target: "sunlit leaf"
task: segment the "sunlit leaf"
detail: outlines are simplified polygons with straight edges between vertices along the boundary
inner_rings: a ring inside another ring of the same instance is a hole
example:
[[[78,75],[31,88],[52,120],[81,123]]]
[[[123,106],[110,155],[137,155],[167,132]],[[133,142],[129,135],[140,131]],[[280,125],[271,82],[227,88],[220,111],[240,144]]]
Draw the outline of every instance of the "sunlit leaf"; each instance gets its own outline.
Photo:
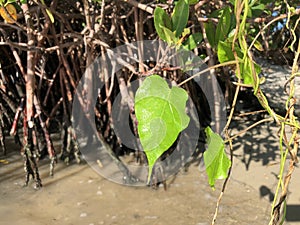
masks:
[[[158,75],[152,75],[144,80],[142,84],[136,92],[135,101],[135,112],[138,122],[138,132],[141,143],[147,157],[149,169],[148,182],[149,182],[154,164],[163,153],[170,148],[177,138],[179,133],[189,125],[189,118],[185,111],[186,102],[189,97],[184,89],[177,87],[173,87],[170,89],[166,81]]]
[[[190,29],[188,28],[184,28],[184,29],[182,33],[183,38],[184,37],[190,34]]]
[[[227,156],[225,152],[225,147],[224,143],[222,139],[218,134],[213,132],[210,127],[206,127],[208,128],[205,128],[206,137],[206,141],[208,146],[207,150],[204,153],[204,161],[206,168],[206,173],[207,171],[209,185],[214,188],[215,184],[215,180],[220,179],[225,179],[227,176],[228,170],[231,166],[231,162]]]
[[[261,67],[253,61],[253,69],[251,59],[248,58],[250,57],[245,57],[240,48],[236,45],[235,48],[238,57],[240,68],[240,74],[243,81],[246,84],[254,85],[254,80],[253,76],[256,76],[256,80],[258,80],[258,75],[261,71]],[[220,63],[226,62],[228,61],[235,60],[235,59],[232,48],[232,43],[230,42],[224,42],[220,41],[218,44],[218,49],[217,53]]]
[[[260,51],[264,51],[264,49],[262,45],[259,41],[256,40],[254,43],[254,47],[258,50]]]
[[[0,14],[7,23],[11,23],[11,24],[16,22],[17,18],[17,12],[15,6],[11,4],[7,4],[4,10],[4,7],[0,7]]]
[[[178,42],[178,38],[176,38],[174,32],[173,32],[169,29],[165,27],[162,27],[162,31],[164,32],[165,41],[169,44],[176,44]]]
[[[219,41],[218,45],[218,49],[217,52],[218,58],[220,62],[221,63],[229,61],[235,60],[235,59],[232,48],[232,44],[231,42],[227,42]],[[243,54],[238,46],[235,46],[235,50],[239,59],[242,60],[243,56]]]
[[[252,85],[253,87],[257,84],[254,83],[254,76],[256,80],[259,80],[258,74],[261,72],[261,67],[257,64],[255,62],[251,62],[251,61],[247,56],[240,65],[241,71],[241,76],[243,80],[244,83],[247,84]],[[253,64],[253,69],[252,67]]]

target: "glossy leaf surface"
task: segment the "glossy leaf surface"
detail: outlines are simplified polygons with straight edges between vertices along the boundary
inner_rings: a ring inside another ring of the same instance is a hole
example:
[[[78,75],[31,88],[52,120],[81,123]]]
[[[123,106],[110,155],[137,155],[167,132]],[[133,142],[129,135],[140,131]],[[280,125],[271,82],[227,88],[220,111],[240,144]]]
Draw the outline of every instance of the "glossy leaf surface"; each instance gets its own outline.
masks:
[[[166,81],[158,75],[152,75],[144,80],[142,84],[136,92],[135,101],[135,112],[138,122],[138,132],[141,143],[148,160],[149,169],[148,182],[149,182],[153,167],[158,158],[175,142],[180,132],[188,126],[190,120],[185,111],[186,103],[188,96],[184,89],[177,87],[173,87],[170,89]]]

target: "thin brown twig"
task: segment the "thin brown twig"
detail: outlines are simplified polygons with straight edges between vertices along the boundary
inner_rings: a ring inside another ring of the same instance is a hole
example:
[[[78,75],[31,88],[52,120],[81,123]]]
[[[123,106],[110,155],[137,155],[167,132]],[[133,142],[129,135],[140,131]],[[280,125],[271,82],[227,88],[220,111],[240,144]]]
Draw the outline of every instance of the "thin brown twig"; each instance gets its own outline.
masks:
[[[151,14],[153,14],[154,10],[153,8],[149,6],[138,2],[134,0],[123,0],[123,1],[128,3],[135,7],[139,8]]]
[[[259,114],[259,113],[263,113],[267,112],[264,108],[263,110],[259,110],[250,112],[241,113],[236,116],[240,117],[252,115]]]
[[[178,86],[181,86],[186,83],[198,76],[202,75],[210,71],[211,70],[213,70],[217,68],[235,64],[238,62],[235,60],[231,61],[230,61],[222,63],[209,67],[208,68],[201,71],[197,73],[192,76],[191,76],[180,83],[179,82]]]
[[[272,122],[273,120],[273,118],[271,117],[267,118],[266,118],[259,121],[251,125],[243,130],[232,136],[226,140],[225,139],[225,143],[233,140],[239,136],[240,136],[248,131],[253,128],[259,125],[260,124],[267,122]]]

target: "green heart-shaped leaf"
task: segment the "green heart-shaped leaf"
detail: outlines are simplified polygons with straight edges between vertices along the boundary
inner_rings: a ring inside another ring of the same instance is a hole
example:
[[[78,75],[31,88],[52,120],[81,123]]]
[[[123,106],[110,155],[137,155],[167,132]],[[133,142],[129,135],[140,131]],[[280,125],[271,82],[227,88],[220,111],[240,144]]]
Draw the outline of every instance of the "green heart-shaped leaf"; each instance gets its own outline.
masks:
[[[184,89],[177,87],[173,87],[170,89],[166,81],[158,75],[152,75],[144,80],[142,84],[136,92],[135,101],[135,112],[138,122],[138,132],[141,143],[147,157],[149,169],[148,182],[149,182],[154,164],[161,155],[174,143],[178,136],[178,134],[188,126],[190,120],[185,111],[186,103],[188,96]]]

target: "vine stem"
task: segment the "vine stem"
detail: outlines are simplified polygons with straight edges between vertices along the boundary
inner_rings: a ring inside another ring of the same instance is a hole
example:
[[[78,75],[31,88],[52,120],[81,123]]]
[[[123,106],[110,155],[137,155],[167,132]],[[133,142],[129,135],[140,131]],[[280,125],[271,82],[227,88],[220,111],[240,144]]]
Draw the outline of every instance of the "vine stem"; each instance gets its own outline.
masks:
[[[139,8],[149,13],[149,14],[153,14],[154,13],[154,9],[151,7],[147,5],[141,3],[134,0],[123,0],[123,1],[128,3],[135,7]]]
[[[226,140],[225,139],[225,143],[229,142],[229,143],[239,136],[240,136],[248,131],[253,128],[261,124],[267,122],[271,122],[275,120],[271,117],[268,118],[266,118],[259,121],[251,125],[245,129],[230,137]]]
[[[292,124],[290,125],[292,131],[292,135],[287,145],[285,152],[283,154],[282,147],[282,141],[285,134],[285,128],[283,122],[282,122],[280,139],[281,159],[279,178],[279,181],[276,190],[274,200],[272,206],[272,211],[270,220],[269,225],[274,225],[278,224],[280,217],[281,206],[283,202],[285,207],[286,203],[286,200],[288,189],[292,174],[295,168],[295,164],[298,163],[297,154],[299,142],[298,144],[299,139],[297,134],[299,127],[291,125],[299,125],[294,115],[294,108],[296,101],[294,96],[295,86],[295,75],[298,71],[299,67],[298,66],[298,61],[300,54],[300,38],[298,41],[298,48],[295,54],[294,62],[293,63],[292,72],[289,80],[290,84],[289,97],[287,101],[287,106],[289,106],[287,109],[286,120],[288,117]],[[290,161],[289,166],[287,173],[284,178],[284,181],[282,181],[283,177],[284,169],[286,158],[289,152],[291,157]],[[281,196],[279,197],[279,202],[275,205],[279,191],[280,187],[282,188]],[[284,206],[284,215],[285,213],[286,209]],[[284,219],[283,215],[282,222]]]

